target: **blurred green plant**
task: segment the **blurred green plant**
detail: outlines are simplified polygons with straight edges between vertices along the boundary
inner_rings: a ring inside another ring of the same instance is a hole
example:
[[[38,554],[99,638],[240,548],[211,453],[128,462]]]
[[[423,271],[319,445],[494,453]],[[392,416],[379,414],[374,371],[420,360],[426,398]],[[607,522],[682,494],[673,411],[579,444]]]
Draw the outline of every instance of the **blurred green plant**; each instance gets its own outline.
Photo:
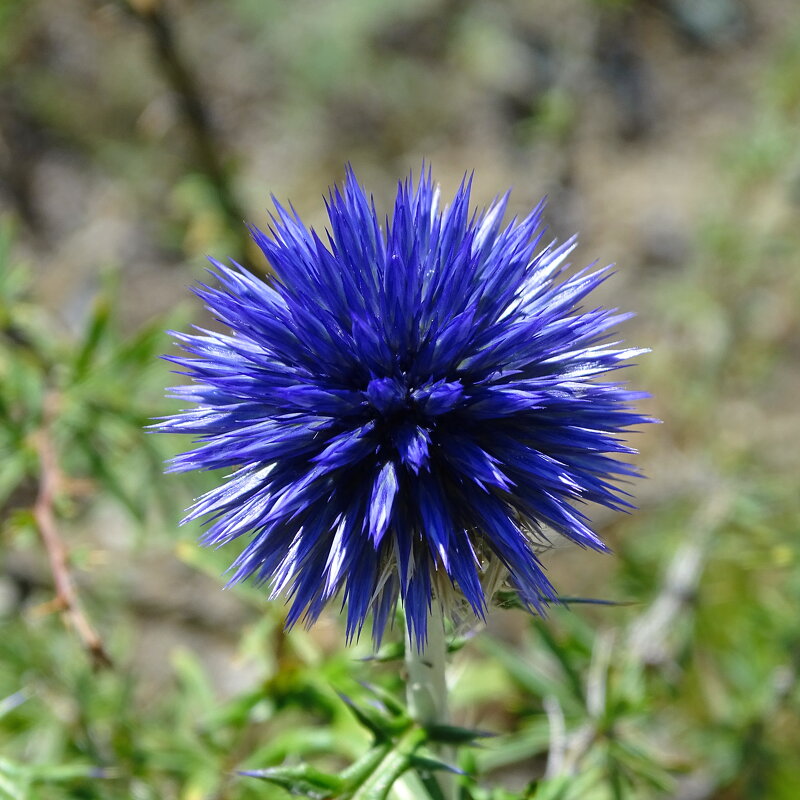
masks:
[[[36,483],[41,473],[40,438],[45,437],[58,454],[59,467],[73,484],[73,503],[82,495],[81,480],[89,477],[122,504],[134,518],[142,522],[152,510],[155,499],[163,510],[174,513],[169,491],[151,475],[160,473],[163,453],[152,438],[140,434],[152,415],[153,398],[159,396],[162,370],[153,368],[164,345],[163,332],[164,320],[156,320],[132,336],[122,336],[117,324],[115,274],[109,273],[79,334],[74,338],[36,303],[31,295],[32,281],[27,269],[9,264],[11,226],[5,223],[0,230],[0,427],[4,456],[0,471],[0,503]],[[117,457],[121,451],[129,454],[124,465]]]
[[[61,611],[82,640],[96,666],[110,666],[111,660],[102,642],[83,611],[71,575],[67,547],[61,535],[59,519],[77,516],[91,496],[101,494],[114,498],[141,524],[159,507],[167,514],[172,513],[171,494],[153,475],[161,472],[162,454],[153,440],[141,436],[142,426],[147,423],[153,395],[147,390],[162,340],[162,321],[156,321],[133,336],[122,336],[116,325],[112,274],[105,289],[98,294],[81,332],[73,338],[45,314],[31,298],[31,279],[26,269],[10,263],[11,225],[0,226],[0,477],[0,507],[7,505],[11,512],[3,531],[9,536],[23,535],[27,531],[38,531],[48,555],[55,591],[54,610]],[[118,456],[121,452],[128,454],[123,464]],[[138,396],[130,394],[132,385],[137,387]]]

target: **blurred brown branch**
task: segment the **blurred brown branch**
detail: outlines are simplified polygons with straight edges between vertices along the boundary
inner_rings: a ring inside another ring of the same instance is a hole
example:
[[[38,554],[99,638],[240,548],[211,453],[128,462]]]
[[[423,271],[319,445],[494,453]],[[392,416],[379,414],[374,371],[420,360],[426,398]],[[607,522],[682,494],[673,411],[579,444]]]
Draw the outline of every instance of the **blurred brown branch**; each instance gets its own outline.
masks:
[[[55,449],[47,423],[48,414],[46,411],[46,421],[34,440],[39,457],[40,475],[38,491],[33,510],[34,518],[49,559],[56,595],[52,608],[61,612],[68,623],[73,627],[91,658],[96,669],[113,667],[113,663],[100,638],[82,609],[69,568],[67,550],[57,524],[54,508],[61,478]]]
[[[712,492],[708,500],[701,505],[688,527],[687,534],[673,556],[666,570],[659,593],[644,613],[635,620],[629,630],[627,645],[633,657],[650,666],[664,666],[674,658],[672,636],[676,623],[688,606],[692,604],[707,561],[713,537],[729,511],[732,499],[729,491],[722,486]]]
[[[241,255],[252,254],[253,247],[244,223],[245,214],[236,197],[230,175],[226,169],[220,156],[221,148],[211,124],[206,101],[195,77],[179,50],[175,25],[163,0],[122,0],[123,6],[142,24],[150,39],[166,82],[180,99],[180,106],[185,124],[191,136],[198,166],[214,187],[220,207],[232,232],[236,237]]]

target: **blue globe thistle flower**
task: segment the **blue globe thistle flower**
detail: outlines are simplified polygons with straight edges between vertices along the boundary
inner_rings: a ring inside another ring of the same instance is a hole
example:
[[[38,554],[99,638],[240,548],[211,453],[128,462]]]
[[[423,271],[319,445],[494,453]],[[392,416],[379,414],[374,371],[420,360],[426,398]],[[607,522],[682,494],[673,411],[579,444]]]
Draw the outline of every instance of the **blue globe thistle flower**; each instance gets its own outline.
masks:
[[[376,644],[400,599],[417,646],[423,647],[431,602],[439,602],[455,617],[469,611],[481,618],[501,585],[515,590],[524,605],[535,612],[557,597],[536,555],[551,531],[596,551],[606,549],[577,505],[589,501],[617,510],[630,506],[615,482],[636,472],[617,456],[635,452],[619,440],[624,428],[648,421],[629,407],[641,394],[599,378],[641,352],[605,342],[612,328],[630,315],[600,308],[582,310],[578,304],[608,276],[608,267],[563,277],[575,240],[540,247],[542,203],[526,218],[503,226],[508,194],[479,215],[470,214],[470,181],[463,181],[450,205],[442,209],[430,173],[400,183],[392,217],[382,226],[372,204],[349,169],[344,187],[333,189],[326,204],[331,226],[326,242],[277,202],[269,237],[254,227],[251,232],[275,271],[267,280],[212,260],[219,285],[194,290],[232,334],[199,329],[197,334],[174,334],[191,357],[172,358],[194,381],[172,391],[193,406],[156,425],[162,431],[195,434],[199,446],[173,459],[171,470],[234,469],[225,482],[197,500],[185,519],[208,518],[205,544],[222,545],[246,534],[250,539],[232,566],[232,583],[252,576],[292,602],[286,624],[312,623],[334,597],[342,600],[348,640],[358,635],[371,615]]]

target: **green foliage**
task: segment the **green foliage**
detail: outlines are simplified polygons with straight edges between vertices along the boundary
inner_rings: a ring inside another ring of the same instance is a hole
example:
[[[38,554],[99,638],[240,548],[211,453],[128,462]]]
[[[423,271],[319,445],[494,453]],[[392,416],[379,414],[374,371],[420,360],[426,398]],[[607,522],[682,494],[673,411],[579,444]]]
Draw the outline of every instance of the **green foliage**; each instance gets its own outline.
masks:
[[[163,346],[163,320],[155,320],[132,336],[122,336],[116,325],[114,275],[110,272],[81,331],[74,338],[34,303],[27,271],[9,263],[10,226],[6,223],[0,235],[0,439],[4,456],[0,482],[0,502],[5,502],[15,492],[36,481],[39,470],[36,448],[36,437],[46,436],[58,452],[61,470],[73,481],[93,480],[141,523],[157,502],[169,514],[175,513],[170,492],[151,477],[160,472],[164,449],[153,437],[141,436],[151,417],[155,400],[162,392],[163,371],[154,369]],[[127,455],[123,464],[118,455],[124,451]]]

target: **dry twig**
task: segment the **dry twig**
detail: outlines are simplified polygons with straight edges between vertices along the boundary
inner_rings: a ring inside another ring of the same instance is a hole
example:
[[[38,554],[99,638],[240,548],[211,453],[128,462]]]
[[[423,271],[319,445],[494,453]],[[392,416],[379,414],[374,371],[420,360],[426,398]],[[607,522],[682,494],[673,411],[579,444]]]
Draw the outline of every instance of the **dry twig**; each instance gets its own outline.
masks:
[[[165,80],[178,99],[183,121],[191,137],[197,165],[212,185],[230,230],[238,239],[241,254],[253,255],[254,249],[243,222],[245,215],[239,203],[229,174],[220,155],[220,146],[212,126],[207,103],[197,79],[178,48],[176,27],[164,3],[159,0],[123,0],[123,5],[143,26],[149,38]]]
[[[61,612],[65,620],[76,632],[90,656],[95,669],[112,667],[113,663],[100,638],[82,609],[69,568],[67,550],[58,528],[54,507],[58,491],[60,476],[56,453],[46,425],[38,433],[35,443],[39,457],[40,475],[38,491],[33,510],[34,518],[48,556],[56,594],[54,608]]]
[[[727,490],[720,488],[711,494],[710,499],[702,505],[689,524],[687,534],[668,566],[659,594],[650,606],[630,627],[627,646],[633,657],[650,666],[662,666],[668,663],[674,656],[671,638],[676,623],[687,606],[692,602],[708,558],[713,536],[729,510],[731,498]]]

